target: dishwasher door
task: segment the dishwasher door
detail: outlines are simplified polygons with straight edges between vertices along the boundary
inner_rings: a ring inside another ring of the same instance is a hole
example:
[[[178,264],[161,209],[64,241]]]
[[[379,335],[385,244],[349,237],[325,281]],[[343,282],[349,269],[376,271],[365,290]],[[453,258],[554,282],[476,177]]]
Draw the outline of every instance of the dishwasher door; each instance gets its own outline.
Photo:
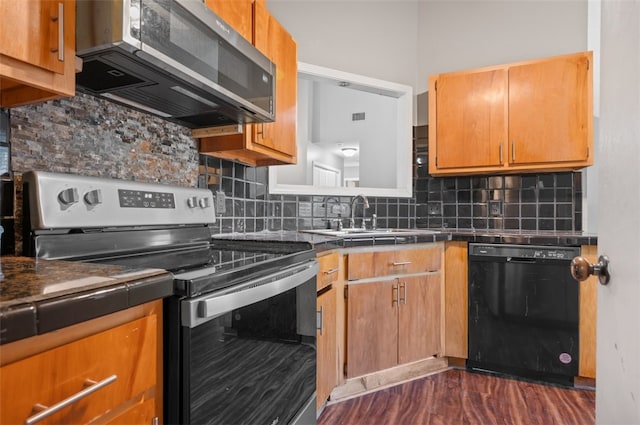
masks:
[[[572,258],[580,253],[578,247],[548,247],[520,245],[486,244],[469,244],[469,355],[467,363],[468,368],[509,374],[537,380],[571,385],[578,372],[579,346],[578,331],[579,285],[570,275],[569,265]]]

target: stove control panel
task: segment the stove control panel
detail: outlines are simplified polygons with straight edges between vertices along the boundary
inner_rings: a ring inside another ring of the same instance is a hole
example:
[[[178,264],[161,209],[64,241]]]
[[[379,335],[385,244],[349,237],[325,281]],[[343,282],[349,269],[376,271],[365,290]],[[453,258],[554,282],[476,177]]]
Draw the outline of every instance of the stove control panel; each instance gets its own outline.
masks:
[[[118,191],[120,206],[124,208],[161,208],[176,209],[174,193],[170,192],[158,192],[134,190],[127,190],[119,189]]]
[[[41,172],[27,172],[23,177],[27,190],[31,223],[31,227],[36,230],[53,229],[92,228],[195,224],[210,224],[215,222],[213,195],[210,190],[104,178],[89,177],[65,174]]]

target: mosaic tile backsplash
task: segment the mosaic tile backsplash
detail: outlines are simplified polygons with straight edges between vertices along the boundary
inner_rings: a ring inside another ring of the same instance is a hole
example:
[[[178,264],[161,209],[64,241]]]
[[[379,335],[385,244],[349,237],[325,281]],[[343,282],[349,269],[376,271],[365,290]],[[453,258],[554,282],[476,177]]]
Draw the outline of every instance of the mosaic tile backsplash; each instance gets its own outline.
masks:
[[[574,172],[495,176],[480,176],[436,178],[428,175],[427,126],[414,128],[414,196],[410,198],[368,198],[370,208],[363,212],[360,200],[355,205],[356,226],[360,226],[363,216],[368,220],[376,213],[378,228],[438,228],[530,230],[534,231],[555,230],[559,231],[582,230],[582,213],[581,172]],[[225,212],[219,212],[215,230],[220,233],[260,231],[266,229],[273,231],[336,227],[336,219],[342,219],[345,227],[349,225],[351,197],[276,195],[268,193],[267,167],[253,168],[201,154],[199,186],[209,188],[215,193],[225,192]]]
[[[8,122],[3,122],[9,135],[11,178],[2,185],[2,197],[16,202],[3,202],[3,206],[13,204],[11,210],[3,213],[5,251],[21,252],[21,174],[30,169],[137,180],[209,188],[219,200],[224,195],[224,211],[219,211],[215,229],[217,233],[289,230],[336,227],[336,219],[342,219],[344,226],[348,226],[351,199],[347,197],[300,196],[269,194],[267,167],[254,168],[218,158],[198,154],[197,142],[188,129],[110,102],[80,94],[75,97],[12,109]],[[355,204],[356,225],[360,226],[363,217],[369,220],[376,213],[378,228],[429,228],[559,230],[581,230],[582,214],[581,172],[565,173],[435,178],[428,175],[427,126],[414,127],[414,193],[412,198],[369,198],[370,208],[364,211],[361,201]]]

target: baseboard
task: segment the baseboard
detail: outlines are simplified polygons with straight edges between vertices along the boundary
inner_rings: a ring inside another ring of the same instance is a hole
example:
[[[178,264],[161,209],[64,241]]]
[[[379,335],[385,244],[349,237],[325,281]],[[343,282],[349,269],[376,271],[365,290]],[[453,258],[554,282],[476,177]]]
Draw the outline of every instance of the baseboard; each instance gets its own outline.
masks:
[[[449,369],[447,358],[435,357],[396,366],[392,368],[353,378],[347,379],[345,383],[337,387],[331,392],[329,404],[345,400],[396,385],[426,376],[444,371]]]

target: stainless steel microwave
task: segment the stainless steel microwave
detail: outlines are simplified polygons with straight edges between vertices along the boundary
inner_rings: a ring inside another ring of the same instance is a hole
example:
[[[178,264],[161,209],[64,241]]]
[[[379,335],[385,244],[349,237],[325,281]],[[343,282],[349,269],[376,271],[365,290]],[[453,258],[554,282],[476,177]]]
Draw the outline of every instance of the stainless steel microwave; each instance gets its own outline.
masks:
[[[82,71],[75,76],[78,90],[148,112],[191,128],[274,121],[275,117],[275,66],[272,62],[206,6],[202,0],[83,0],[77,2],[76,50],[78,56],[83,59]]]

